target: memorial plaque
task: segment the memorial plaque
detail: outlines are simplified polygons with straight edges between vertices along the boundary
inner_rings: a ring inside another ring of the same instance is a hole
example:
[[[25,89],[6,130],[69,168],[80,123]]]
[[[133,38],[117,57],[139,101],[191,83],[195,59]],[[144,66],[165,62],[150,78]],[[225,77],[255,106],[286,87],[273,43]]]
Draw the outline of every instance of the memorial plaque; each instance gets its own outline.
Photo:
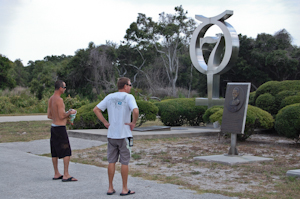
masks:
[[[228,83],[226,92],[224,108],[222,119],[221,131],[224,133],[243,134],[245,126],[247,111],[249,97],[250,87],[251,83]]]

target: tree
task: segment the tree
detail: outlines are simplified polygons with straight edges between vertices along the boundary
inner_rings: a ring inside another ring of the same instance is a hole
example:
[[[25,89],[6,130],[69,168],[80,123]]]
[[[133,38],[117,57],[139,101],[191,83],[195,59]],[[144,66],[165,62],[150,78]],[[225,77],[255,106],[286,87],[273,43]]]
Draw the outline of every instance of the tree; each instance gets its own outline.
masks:
[[[9,72],[9,76],[10,76],[15,80],[16,84],[16,85],[20,86],[25,87],[27,86],[28,78],[28,74],[26,70],[25,72],[25,68],[22,63],[20,59],[17,59],[12,65],[12,66]]]
[[[254,89],[255,90],[262,84],[268,81],[275,80],[279,81],[286,80],[292,80],[299,79],[300,71],[300,52],[298,47],[291,45],[292,38],[288,32],[284,29],[277,32],[273,35],[263,33],[258,35],[256,39],[247,38],[247,36],[239,35],[240,47],[239,56],[235,65],[230,71],[221,76],[221,80],[234,81],[251,82]]]
[[[195,27],[195,20],[187,18],[187,14],[181,6],[178,6],[174,8],[176,12],[174,15],[168,14],[163,13],[159,14],[159,18],[158,22],[154,22],[151,17],[147,18],[145,14],[139,13],[137,21],[132,23],[129,29],[127,29],[126,34],[124,38],[129,42],[133,42],[138,47],[146,45],[153,45],[159,54],[166,72],[169,84],[172,88],[172,95],[176,97],[176,82],[178,78],[178,73],[180,65],[179,61],[179,57],[180,50],[184,45],[188,45],[191,36]]]
[[[12,65],[13,63],[7,58],[1,54],[0,55],[0,89],[4,89],[7,88],[11,89],[15,87],[16,85],[16,83],[14,79],[9,75],[9,71],[12,67]]]
[[[102,45],[101,46],[94,48],[90,51],[89,63],[89,67],[92,72],[90,77],[86,77],[89,82],[91,82],[96,91],[97,94],[100,94],[101,90],[104,90],[105,93],[108,93],[112,91],[117,89],[116,84],[116,77],[115,70],[113,62],[108,55],[110,48],[114,48],[112,47],[114,46]]]

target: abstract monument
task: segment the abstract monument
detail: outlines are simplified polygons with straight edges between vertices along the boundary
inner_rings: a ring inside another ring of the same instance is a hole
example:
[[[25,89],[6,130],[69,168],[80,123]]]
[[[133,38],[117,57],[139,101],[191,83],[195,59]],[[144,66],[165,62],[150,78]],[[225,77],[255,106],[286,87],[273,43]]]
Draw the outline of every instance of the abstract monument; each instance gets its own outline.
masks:
[[[224,105],[224,99],[219,99],[220,75],[228,71],[232,66],[236,60],[238,55],[239,47],[239,41],[238,36],[234,28],[230,24],[224,21],[233,15],[233,11],[227,10],[221,14],[214,17],[208,18],[201,15],[195,15],[196,19],[203,22],[197,27],[192,36],[190,47],[190,57],[195,68],[200,72],[207,75],[207,98],[196,98],[196,105],[205,105],[209,108],[215,105]],[[215,35],[217,37],[207,36],[205,38],[205,34],[212,25],[217,25],[221,29],[223,33]],[[203,51],[207,49],[208,45],[216,43],[208,59],[207,64],[203,55]]]

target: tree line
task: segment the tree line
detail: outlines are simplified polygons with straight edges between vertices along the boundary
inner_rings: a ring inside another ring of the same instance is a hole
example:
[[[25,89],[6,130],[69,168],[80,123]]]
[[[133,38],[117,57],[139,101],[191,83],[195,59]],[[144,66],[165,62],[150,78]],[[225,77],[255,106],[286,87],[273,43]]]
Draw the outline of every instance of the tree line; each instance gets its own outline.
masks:
[[[62,55],[58,56],[46,56],[43,60],[29,61],[25,68],[20,59],[12,61],[0,54],[0,89],[13,88],[17,86],[27,87],[40,99],[49,91],[53,92],[54,82],[58,79],[64,80],[67,85],[67,93],[72,96],[79,95],[94,100],[101,93],[107,94],[117,90],[116,82],[119,77],[125,76],[131,79],[134,87],[141,95],[162,97],[167,96],[177,97],[183,94],[187,97],[192,97],[195,92],[199,96],[205,97],[207,92],[206,75],[199,73],[192,65],[189,54],[189,43],[193,32],[197,26],[195,20],[187,17],[187,12],[180,6],[176,6],[174,14],[160,13],[158,21],[153,21],[152,17],[148,17],[144,14],[139,13],[136,21],[131,23],[124,36],[124,40],[118,44],[110,41],[103,45],[97,46],[91,41],[86,49],[78,49],[73,56]],[[220,95],[225,97],[225,90],[227,82],[251,82],[253,92],[262,84],[271,80],[279,81],[300,79],[300,48],[292,44],[292,36],[283,28],[273,35],[264,33],[258,34],[256,39],[239,34],[240,47],[238,59],[232,69],[221,76]],[[204,55],[204,59],[208,59],[210,51],[215,46],[211,45]]]

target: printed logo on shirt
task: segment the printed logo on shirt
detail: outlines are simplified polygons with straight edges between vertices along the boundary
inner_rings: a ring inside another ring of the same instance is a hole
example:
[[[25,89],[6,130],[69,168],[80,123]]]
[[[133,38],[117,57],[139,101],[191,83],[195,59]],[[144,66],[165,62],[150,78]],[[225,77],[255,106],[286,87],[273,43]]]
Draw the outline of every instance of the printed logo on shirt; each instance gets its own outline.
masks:
[[[122,105],[126,103],[126,100],[125,100],[127,96],[125,96],[121,99],[119,98],[112,98],[110,101],[110,103],[114,104],[114,107],[117,108],[117,109],[122,107]]]

